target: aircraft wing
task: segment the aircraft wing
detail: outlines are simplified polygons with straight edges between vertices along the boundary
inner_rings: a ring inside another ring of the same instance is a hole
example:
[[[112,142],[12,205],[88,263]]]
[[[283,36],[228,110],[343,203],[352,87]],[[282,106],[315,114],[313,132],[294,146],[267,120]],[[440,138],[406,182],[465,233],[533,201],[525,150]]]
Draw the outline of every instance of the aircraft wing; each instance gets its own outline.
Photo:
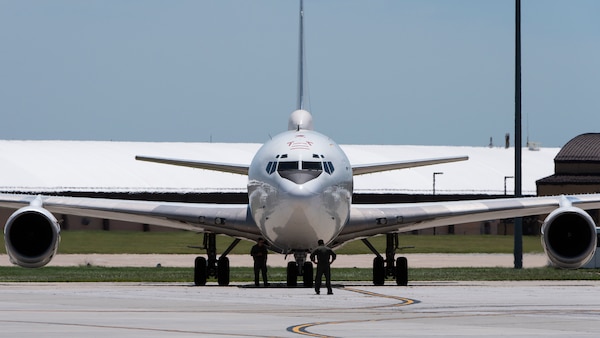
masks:
[[[223,172],[239,174],[244,175],[248,174],[249,165],[232,164],[224,163],[210,162],[202,161],[186,160],[166,158],[158,157],[140,156],[136,156],[135,159],[141,161],[160,163],[194,168],[201,169],[213,170]]]
[[[468,160],[468,156],[460,156],[456,157],[448,157],[425,159],[392,162],[368,164],[352,165],[353,175],[360,175],[392,170],[409,168],[432,165],[437,164]]]
[[[395,232],[406,232],[434,227],[498,219],[548,214],[557,209],[568,211],[567,208],[574,207],[585,210],[600,208],[600,194],[590,194],[588,195],[541,197],[512,198],[442,202],[438,202],[391,204],[361,204],[352,206],[349,223],[342,231],[336,241],[335,246],[354,239]]]
[[[32,206],[39,209],[43,208],[56,215],[65,214],[97,218],[102,218],[162,226],[199,232],[210,232],[255,240],[260,237],[260,233],[248,211],[247,204],[180,203],[128,200],[67,197],[0,194],[0,207],[12,208],[16,209],[27,206]]]

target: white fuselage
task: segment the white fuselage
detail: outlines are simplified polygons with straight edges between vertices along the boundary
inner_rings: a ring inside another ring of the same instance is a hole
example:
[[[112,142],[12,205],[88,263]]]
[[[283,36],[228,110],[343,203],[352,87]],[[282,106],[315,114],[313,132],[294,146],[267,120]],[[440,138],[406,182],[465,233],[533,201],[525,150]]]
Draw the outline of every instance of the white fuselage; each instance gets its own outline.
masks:
[[[248,175],[248,190],[250,211],[263,236],[276,248],[285,253],[296,251],[304,251],[315,247],[318,240],[323,239],[327,244],[336,237],[348,221],[352,195],[352,168],[346,155],[333,140],[315,131],[302,129],[288,131],[280,134],[264,144],[259,150],[251,163]]]

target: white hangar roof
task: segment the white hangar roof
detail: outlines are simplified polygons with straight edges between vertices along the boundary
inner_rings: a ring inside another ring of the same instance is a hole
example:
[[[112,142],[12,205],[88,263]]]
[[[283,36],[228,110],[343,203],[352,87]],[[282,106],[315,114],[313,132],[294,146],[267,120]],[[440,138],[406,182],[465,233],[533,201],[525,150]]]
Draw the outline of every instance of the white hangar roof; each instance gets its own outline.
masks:
[[[26,141],[0,140],[0,190],[6,192],[16,191],[27,192],[81,191],[94,192],[177,192],[183,193],[222,192],[246,192],[246,176],[137,161],[133,158],[137,155],[155,156],[186,159],[201,159],[206,161],[245,164],[249,164],[261,144],[231,143],[115,142],[111,141]],[[364,175],[355,177],[355,193],[401,193],[428,194],[433,192],[433,172],[442,172],[436,176],[436,194],[503,194],[505,180],[508,194],[513,194],[514,180],[506,177],[514,175],[514,148],[390,145],[342,145],[352,164],[466,155],[471,159],[467,161]],[[543,148],[535,152],[523,148],[523,194],[532,195],[536,193],[536,180],[552,175],[554,170],[554,158],[561,148]]]

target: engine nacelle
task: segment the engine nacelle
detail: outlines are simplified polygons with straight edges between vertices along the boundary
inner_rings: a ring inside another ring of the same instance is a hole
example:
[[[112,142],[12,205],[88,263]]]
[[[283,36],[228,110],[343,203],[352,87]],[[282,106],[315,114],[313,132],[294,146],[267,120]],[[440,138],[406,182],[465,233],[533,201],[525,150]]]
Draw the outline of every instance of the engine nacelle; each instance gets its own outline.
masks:
[[[36,268],[44,266],[49,263],[57,252],[60,239],[60,225],[54,216],[47,210],[41,207],[31,205],[22,208],[13,213],[9,218],[5,226],[4,231],[6,250],[12,263],[23,267],[32,268]]]
[[[542,244],[547,255],[552,263],[558,267],[570,269],[575,269],[580,267],[587,263],[593,256],[595,252],[597,243],[597,232],[595,223],[591,217],[582,209],[570,206],[558,208],[548,215],[542,226]]]

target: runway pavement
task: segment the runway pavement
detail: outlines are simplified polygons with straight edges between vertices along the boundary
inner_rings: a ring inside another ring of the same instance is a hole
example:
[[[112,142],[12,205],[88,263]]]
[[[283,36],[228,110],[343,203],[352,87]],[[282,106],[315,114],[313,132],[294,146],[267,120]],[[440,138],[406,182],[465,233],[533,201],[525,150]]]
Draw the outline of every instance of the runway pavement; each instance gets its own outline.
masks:
[[[224,287],[213,286],[194,287],[189,284],[75,283],[0,283],[0,337],[243,337],[396,337],[400,336],[489,337],[596,337],[600,336],[600,283],[588,281],[562,282],[416,282],[407,287],[388,286],[379,287],[355,284],[338,285],[333,295],[315,295],[313,290],[301,288],[259,288],[234,286]]]
[[[182,255],[178,254],[168,255],[158,255],[154,254],[144,255],[125,255],[87,254],[59,254],[50,262],[49,266],[77,266],[86,265],[118,267],[122,266],[141,267],[153,267],[159,264],[164,267],[192,267],[196,255]],[[410,267],[438,268],[443,267],[513,267],[514,258],[512,254],[406,254]],[[333,266],[338,268],[347,267],[372,268],[374,255],[339,255]],[[547,257],[543,254],[524,254],[523,263],[524,268],[547,266]],[[252,266],[252,259],[250,255],[229,255],[231,267]],[[271,254],[268,259],[268,265],[274,267],[285,267],[288,261],[293,260],[293,255],[289,255],[286,259],[285,255]],[[5,255],[0,255],[0,266],[10,266],[9,258]]]

